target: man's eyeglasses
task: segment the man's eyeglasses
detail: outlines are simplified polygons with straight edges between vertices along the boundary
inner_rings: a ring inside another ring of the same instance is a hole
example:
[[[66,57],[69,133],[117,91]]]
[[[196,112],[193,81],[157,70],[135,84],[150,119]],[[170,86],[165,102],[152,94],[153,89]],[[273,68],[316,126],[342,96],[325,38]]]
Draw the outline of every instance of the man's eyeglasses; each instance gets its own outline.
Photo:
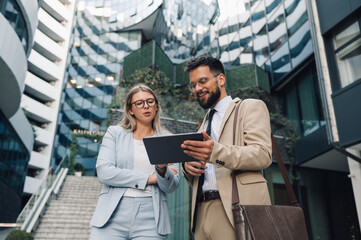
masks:
[[[148,98],[150,99],[142,100],[138,100],[132,103],[131,102],[131,106],[133,103],[137,109],[138,108],[140,109],[144,107],[145,105],[145,101],[149,107],[153,107],[156,103],[155,99],[153,98]]]
[[[201,78],[196,82],[192,82],[188,84],[188,89],[192,92],[194,91],[197,85],[200,85],[198,86],[202,87],[210,80],[208,79],[214,78],[220,75],[220,74],[221,73],[217,74],[212,77],[205,77]]]

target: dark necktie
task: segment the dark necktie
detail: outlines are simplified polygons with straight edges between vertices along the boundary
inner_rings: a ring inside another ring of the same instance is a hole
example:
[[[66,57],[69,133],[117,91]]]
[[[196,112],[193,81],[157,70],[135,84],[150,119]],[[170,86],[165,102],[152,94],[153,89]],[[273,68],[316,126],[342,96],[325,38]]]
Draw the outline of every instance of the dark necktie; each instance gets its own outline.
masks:
[[[207,135],[211,136],[211,125],[213,117],[213,116],[216,111],[215,109],[212,109],[209,114],[208,119],[208,123],[206,131]]]
[[[207,135],[211,136],[211,127],[213,116],[216,111],[217,110],[213,109],[209,112],[208,119],[208,123],[206,131]],[[202,188],[204,181],[204,174],[202,174],[199,179],[199,181],[197,191],[197,197],[198,195],[197,199],[198,197],[199,199],[202,194]]]
[[[204,174],[200,174],[202,175],[199,178],[199,180],[197,190],[197,201],[195,202],[198,202],[201,197],[203,193],[202,192],[202,188],[204,181]],[[207,135],[211,136],[211,125],[214,113],[217,111],[213,109],[209,112],[208,119],[208,123],[206,131]],[[196,203],[194,216],[192,229],[195,231],[195,227],[197,219],[197,212],[198,204]]]

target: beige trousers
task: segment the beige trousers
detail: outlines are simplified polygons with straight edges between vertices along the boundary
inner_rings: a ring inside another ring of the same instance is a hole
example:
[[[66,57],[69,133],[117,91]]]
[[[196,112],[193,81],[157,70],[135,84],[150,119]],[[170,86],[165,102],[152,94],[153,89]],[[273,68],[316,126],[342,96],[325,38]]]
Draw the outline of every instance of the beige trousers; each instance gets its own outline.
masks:
[[[196,227],[195,232],[195,240],[236,240],[235,231],[228,219],[223,207],[221,200],[217,199],[218,200],[213,200],[205,202],[198,203],[198,207]]]

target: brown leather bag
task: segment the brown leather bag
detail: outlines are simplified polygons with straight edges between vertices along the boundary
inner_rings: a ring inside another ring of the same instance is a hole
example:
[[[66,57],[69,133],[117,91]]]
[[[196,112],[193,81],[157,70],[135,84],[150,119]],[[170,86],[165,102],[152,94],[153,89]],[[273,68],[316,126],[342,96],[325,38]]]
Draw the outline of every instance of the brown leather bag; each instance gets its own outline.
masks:
[[[237,171],[232,171],[232,208],[236,238],[239,240],[308,240],[307,230],[304,216],[302,208],[299,205],[292,187],[288,178],[286,170],[275,142],[272,134],[271,133],[272,143],[272,148],[277,160],[278,165],[281,171],[291,203],[291,206],[270,205],[240,205],[236,180]],[[240,104],[238,104],[235,110],[234,125],[233,144],[235,144],[236,125],[238,118],[238,112]]]

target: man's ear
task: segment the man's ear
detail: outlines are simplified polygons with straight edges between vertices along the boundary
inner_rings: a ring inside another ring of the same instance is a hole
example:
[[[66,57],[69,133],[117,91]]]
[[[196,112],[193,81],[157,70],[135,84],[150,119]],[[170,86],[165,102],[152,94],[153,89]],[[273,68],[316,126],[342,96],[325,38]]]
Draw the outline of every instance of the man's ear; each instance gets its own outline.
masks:
[[[224,74],[222,72],[219,76],[219,83],[222,88],[223,86],[224,88],[225,84],[226,79]]]

